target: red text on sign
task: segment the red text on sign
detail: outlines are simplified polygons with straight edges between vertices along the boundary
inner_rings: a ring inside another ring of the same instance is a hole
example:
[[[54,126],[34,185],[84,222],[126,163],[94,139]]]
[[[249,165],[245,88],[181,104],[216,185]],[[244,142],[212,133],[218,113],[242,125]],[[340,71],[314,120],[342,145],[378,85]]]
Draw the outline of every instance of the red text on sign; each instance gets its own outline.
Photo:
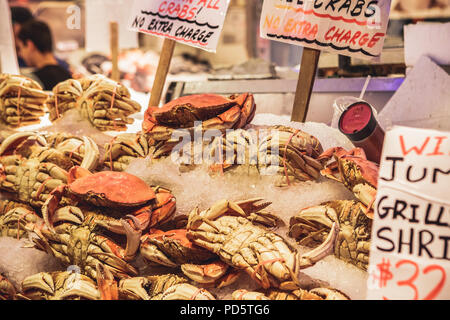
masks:
[[[449,137],[443,136],[431,137],[427,137],[423,143],[419,146],[414,146],[414,145],[408,149],[406,145],[405,139],[403,135],[400,135],[399,138],[400,142],[400,146],[403,154],[405,156],[414,151],[417,155],[422,155],[425,151],[431,140],[435,138],[436,142],[437,143],[432,146],[433,150],[433,151],[424,155],[428,156],[434,156],[445,155],[441,150],[441,145],[444,140],[448,138]]]
[[[369,35],[369,33],[363,33],[359,31],[355,32],[351,30],[341,29],[334,26],[329,29],[325,35],[325,40],[331,42],[339,43],[341,44],[345,43],[345,44],[357,46],[357,45],[361,47],[366,46],[372,48],[384,37],[385,33],[376,33],[372,36]]]
[[[413,267],[412,274],[410,277],[404,280],[397,281],[397,287],[408,287],[412,290],[413,294],[413,300],[419,300],[419,289],[417,288],[416,281],[420,274],[420,269],[417,263],[411,260],[404,259],[397,262],[394,268],[398,269],[405,265],[410,265]],[[432,300],[436,298],[442,290],[445,284],[446,280],[446,271],[442,266],[433,264],[435,265],[429,265],[422,270],[422,273],[426,275],[431,272],[436,271],[440,272],[441,276],[437,284],[425,296],[422,300]],[[388,300],[390,299],[384,296],[383,297],[384,300]]]
[[[176,2],[170,1],[163,1],[160,5],[159,9],[159,13],[164,14],[168,14],[171,16],[176,16],[181,19],[185,19],[190,20],[194,19],[198,10],[198,7],[191,7],[187,4],[182,5]]]

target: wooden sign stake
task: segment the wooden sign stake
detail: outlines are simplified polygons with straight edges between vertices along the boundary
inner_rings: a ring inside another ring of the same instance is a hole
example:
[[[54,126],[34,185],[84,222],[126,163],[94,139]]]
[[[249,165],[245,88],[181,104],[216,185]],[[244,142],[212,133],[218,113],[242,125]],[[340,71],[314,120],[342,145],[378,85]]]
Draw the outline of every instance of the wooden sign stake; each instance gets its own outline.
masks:
[[[173,40],[166,38],[164,40],[162,49],[155,78],[152,89],[149,103],[149,107],[159,106],[167,75],[169,71],[170,65],[174,50],[176,42]]]
[[[120,74],[118,65],[119,45],[118,23],[116,22],[110,22],[110,46],[111,50],[112,68],[111,79],[117,82],[121,81],[120,80]]]
[[[305,47],[303,50],[302,61],[301,61],[299,77],[296,90],[293,109],[291,117],[291,121],[301,122],[305,122],[307,115],[312,92],[314,84],[320,55],[320,51],[315,49],[307,48]]]

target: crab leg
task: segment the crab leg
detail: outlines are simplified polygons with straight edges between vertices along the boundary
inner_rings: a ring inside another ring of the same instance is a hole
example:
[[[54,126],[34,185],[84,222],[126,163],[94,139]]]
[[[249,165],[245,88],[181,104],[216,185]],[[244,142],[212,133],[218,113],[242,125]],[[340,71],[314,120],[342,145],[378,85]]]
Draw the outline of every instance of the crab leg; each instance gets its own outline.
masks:
[[[312,266],[325,257],[329,255],[334,253],[334,249],[336,245],[336,241],[339,234],[339,222],[334,221],[331,227],[330,233],[329,233],[327,238],[321,245],[314,249],[310,251],[306,254],[298,256],[298,268],[301,269],[307,268]]]

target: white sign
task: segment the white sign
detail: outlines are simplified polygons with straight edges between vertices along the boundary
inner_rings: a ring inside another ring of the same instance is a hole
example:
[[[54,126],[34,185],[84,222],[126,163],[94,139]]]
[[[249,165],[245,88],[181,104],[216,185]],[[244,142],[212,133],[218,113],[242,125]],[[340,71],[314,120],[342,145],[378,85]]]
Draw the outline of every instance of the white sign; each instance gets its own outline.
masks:
[[[129,24],[130,28],[135,31],[171,39],[182,43],[209,51],[215,52],[223,26],[230,0],[193,0],[185,1],[175,0],[171,1],[151,0],[134,0],[132,15]]]
[[[128,30],[128,19],[131,9],[129,0],[90,0],[86,2],[86,51],[97,51],[105,53],[110,53],[111,49],[110,44],[110,22],[117,22],[119,31],[119,50],[125,49],[136,48],[138,47],[138,39],[137,34]]]
[[[450,132],[401,127],[397,126],[386,133],[379,175],[377,197],[375,204],[375,214],[372,230],[367,299],[414,300],[437,300],[450,299]]]
[[[389,19],[390,5],[391,0],[326,0],[264,0],[260,24],[261,37],[269,39],[303,46],[316,49],[329,51],[344,55],[365,59],[376,60],[380,57],[383,46]]]
[[[19,74],[19,69],[18,65],[14,39],[12,28],[11,21],[10,9],[6,0],[0,0],[0,67],[1,73]]]

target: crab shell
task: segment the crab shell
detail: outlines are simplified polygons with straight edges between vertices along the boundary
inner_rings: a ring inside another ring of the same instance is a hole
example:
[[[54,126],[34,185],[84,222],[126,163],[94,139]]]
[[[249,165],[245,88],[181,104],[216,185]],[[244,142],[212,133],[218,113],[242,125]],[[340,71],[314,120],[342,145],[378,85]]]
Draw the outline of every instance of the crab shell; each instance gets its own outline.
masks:
[[[25,278],[22,283],[22,292],[18,296],[19,299],[32,300],[100,300],[100,294],[93,280],[84,275],[70,272],[43,272]]]
[[[187,230],[183,229],[171,230],[166,232],[152,228],[149,233],[141,237],[141,253],[143,257],[150,260],[150,261],[170,267],[176,267],[182,264],[188,263],[192,263],[196,264],[203,263],[214,258],[215,255],[203,248],[196,245],[186,237]]]
[[[68,188],[69,193],[90,202],[91,204],[103,207],[134,207],[141,206],[156,198],[155,191],[141,179],[136,176],[125,172],[105,171],[92,174],[92,173],[79,167],[74,167],[69,171]]]
[[[152,133],[158,140],[158,133],[164,136],[162,140],[167,140],[167,132],[170,138],[170,132],[169,128],[175,129],[180,128],[192,128],[195,121],[203,121],[203,129],[217,129],[221,130],[234,128],[235,129],[244,127],[247,123],[251,122],[255,114],[256,110],[254,99],[252,94],[247,93],[236,96],[232,96],[229,98],[214,94],[206,94],[186,96],[176,99],[168,103],[161,108],[155,107],[150,107],[145,114],[143,126],[143,131],[147,133]]]
[[[335,245],[334,252],[335,256],[340,259],[349,263],[353,264],[363,270],[367,271],[369,259],[371,232],[372,221],[363,211],[358,201],[350,200],[335,200],[318,205],[302,209],[299,213],[290,218],[289,236],[295,239],[300,246],[314,247],[320,245],[325,239],[334,221],[337,219],[340,225],[340,231]]]
[[[376,163],[367,160],[364,150],[360,148],[355,148],[349,151],[340,147],[336,147],[327,150],[317,159],[321,160],[324,159],[328,160],[334,157],[335,161],[329,164],[321,172],[322,175],[337,181],[343,183],[346,188],[353,192],[360,201],[362,206],[365,210],[367,215],[373,219],[373,207],[376,197],[379,167]]]

